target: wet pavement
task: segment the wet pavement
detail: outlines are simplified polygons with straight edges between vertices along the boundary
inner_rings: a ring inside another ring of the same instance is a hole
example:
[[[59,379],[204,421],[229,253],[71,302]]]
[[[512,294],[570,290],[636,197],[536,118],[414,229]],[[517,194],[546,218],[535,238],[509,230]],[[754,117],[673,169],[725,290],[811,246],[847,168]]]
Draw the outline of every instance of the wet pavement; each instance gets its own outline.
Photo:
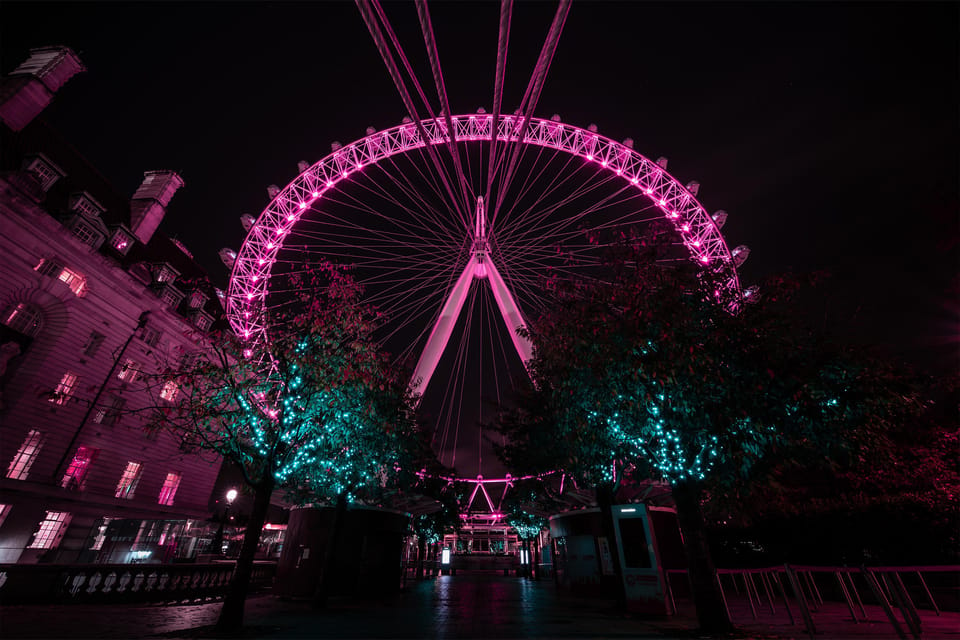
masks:
[[[617,613],[609,601],[575,598],[557,590],[552,580],[536,581],[491,575],[445,576],[408,585],[402,594],[383,600],[334,599],[321,611],[306,602],[283,601],[269,595],[258,595],[248,599],[243,637],[248,638],[525,638],[698,638],[690,609],[672,618],[639,618]],[[0,635],[4,638],[183,638],[210,637],[221,603],[177,606],[91,605],[19,606],[0,608]],[[740,632],[730,637],[749,638],[807,638],[802,628],[762,620],[744,620]],[[818,638],[839,638],[850,637],[895,638],[891,628],[879,624],[869,631],[862,623],[855,629],[848,624],[832,630],[821,629]],[[960,627],[956,635],[936,636],[960,639]]]

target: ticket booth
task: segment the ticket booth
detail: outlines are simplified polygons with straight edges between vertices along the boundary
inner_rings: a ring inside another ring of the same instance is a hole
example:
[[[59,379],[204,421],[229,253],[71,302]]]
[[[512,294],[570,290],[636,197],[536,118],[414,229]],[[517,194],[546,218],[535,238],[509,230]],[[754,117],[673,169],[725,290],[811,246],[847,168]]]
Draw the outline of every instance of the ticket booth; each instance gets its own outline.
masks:
[[[660,541],[664,543],[665,550],[670,557],[676,556],[676,548],[682,548],[680,533],[674,509],[653,507],[641,504],[613,505],[614,539],[609,541],[603,530],[600,510],[596,508],[567,512],[551,517],[550,524],[557,584],[583,596],[611,597],[617,592],[611,545],[616,545],[628,610],[644,613],[663,615],[671,613],[666,597],[664,567]]]

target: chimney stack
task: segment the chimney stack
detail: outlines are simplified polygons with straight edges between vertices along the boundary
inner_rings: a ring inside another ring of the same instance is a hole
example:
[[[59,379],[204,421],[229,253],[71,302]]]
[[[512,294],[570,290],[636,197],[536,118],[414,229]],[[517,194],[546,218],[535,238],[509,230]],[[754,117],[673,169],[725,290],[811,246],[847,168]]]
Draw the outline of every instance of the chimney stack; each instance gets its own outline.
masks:
[[[12,131],[20,131],[36,117],[51,101],[56,93],[73,75],[86,70],[79,58],[70,48],[61,46],[30,49],[30,57],[4,79],[0,91],[0,118]]]
[[[177,173],[173,171],[146,171],[144,175],[144,181],[135,193],[131,201],[131,229],[142,243],[147,244],[163,219],[166,208],[176,191],[185,184]]]

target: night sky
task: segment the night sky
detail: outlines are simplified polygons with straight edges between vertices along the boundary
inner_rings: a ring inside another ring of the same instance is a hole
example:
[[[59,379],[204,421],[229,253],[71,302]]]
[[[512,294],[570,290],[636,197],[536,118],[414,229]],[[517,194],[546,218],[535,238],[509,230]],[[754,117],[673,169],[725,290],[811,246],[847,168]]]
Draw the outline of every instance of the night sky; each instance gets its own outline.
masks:
[[[954,371],[958,363],[958,233],[960,4],[954,3],[580,3],[573,5],[536,114],[583,126],[596,123],[600,133],[616,140],[632,137],[636,150],[650,158],[669,157],[669,171],[682,182],[700,181],[700,201],[709,209],[730,212],[724,233],[730,245],[748,244],[753,252],[741,271],[745,285],[782,272],[828,271],[832,276],[806,306],[812,318],[932,371]],[[406,113],[354,3],[16,3],[0,4],[2,72],[9,72],[26,57],[29,47],[64,44],[79,53],[89,71],[71,80],[44,115],[122,192],[132,194],[147,169],[175,169],[187,182],[171,204],[163,229],[186,244],[222,287],[228,274],[215,254],[223,245],[239,249],[244,234],[238,216],[259,213],[268,202],[266,186],[292,181],[298,160],[316,161],[329,153],[331,141],[347,143],[363,136],[367,126],[383,129],[397,124]],[[491,110],[499,4],[433,3],[430,7],[453,111]],[[518,105],[557,5],[537,2],[515,4],[503,110],[511,113]],[[432,88],[413,4],[390,3],[386,10],[425,86]]]

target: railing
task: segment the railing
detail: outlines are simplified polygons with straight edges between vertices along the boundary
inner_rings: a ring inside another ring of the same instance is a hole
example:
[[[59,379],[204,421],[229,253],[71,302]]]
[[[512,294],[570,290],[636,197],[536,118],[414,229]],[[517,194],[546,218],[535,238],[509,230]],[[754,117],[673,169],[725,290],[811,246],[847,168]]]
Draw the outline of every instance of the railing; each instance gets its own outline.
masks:
[[[81,565],[8,564],[0,565],[0,601],[4,604],[95,603],[147,603],[178,604],[217,599],[224,596],[234,569],[234,562],[206,564],[103,564]],[[271,586],[276,572],[276,562],[256,562],[254,567],[250,585],[251,592]]]
[[[745,595],[754,621],[768,609],[771,616],[776,614],[777,606],[782,604],[792,626],[798,622],[791,607],[791,600],[802,620],[806,631],[812,637],[817,631],[815,616],[827,601],[844,602],[855,625],[869,620],[864,601],[880,607],[899,638],[907,640],[907,631],[915,638],[922,638],[922,626],[917,604],[930,609],[937,616],[941,616],[941,609],[923,575],[937,573],[960,573],[960,566],[860,567],[787,565],[750,569],[717,569],[718,585],[729,616],[728,592],[724,589],[724,578],[729,576],[727,588],[739,595]],[[673,610],[677,610],[671,576],[686,575],[687,570],[667,570],[666,575],[666,594]],[[784,585],[789,585],[790,597]]]

